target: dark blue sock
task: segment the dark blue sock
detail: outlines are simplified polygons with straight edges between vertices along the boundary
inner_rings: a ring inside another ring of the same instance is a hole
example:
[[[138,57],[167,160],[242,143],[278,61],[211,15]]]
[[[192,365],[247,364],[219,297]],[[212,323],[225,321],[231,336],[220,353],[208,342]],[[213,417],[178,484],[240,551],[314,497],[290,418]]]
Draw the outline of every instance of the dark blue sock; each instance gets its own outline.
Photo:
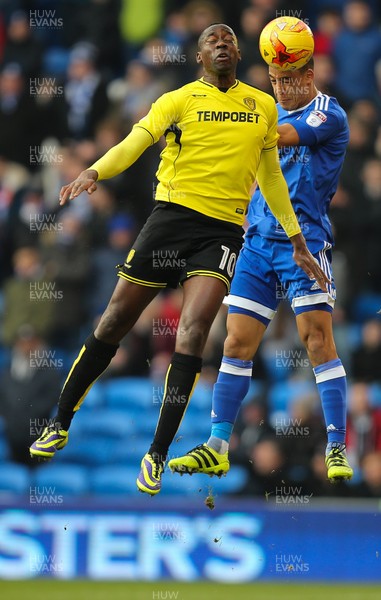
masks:
[[[340,359],[335,359],[314,368],[315,377],[324,415],[328,439],[329,446],[333,443],[345,444],[346,424],[346,374]]]

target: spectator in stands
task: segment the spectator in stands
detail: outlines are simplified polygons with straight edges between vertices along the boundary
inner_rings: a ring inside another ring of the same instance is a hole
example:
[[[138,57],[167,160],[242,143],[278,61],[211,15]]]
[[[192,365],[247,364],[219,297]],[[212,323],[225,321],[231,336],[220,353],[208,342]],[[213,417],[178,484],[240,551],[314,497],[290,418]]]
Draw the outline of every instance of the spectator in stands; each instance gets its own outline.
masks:
[[[153,354],[167,355],[167,361],[170,361],[175,345],[181,313],[183,298],[182,290],[178,288],[169,291],[162,295],[161,301],[158,305],[158,310],[154,318],[152,325],[153,329],[152,342]]]
[[[375,71],[376,62],[381,58],[381,34],[375,22],[370,5],[364,0],[350,0],[344,7],[343,17],[345,26],[335,39],[333,53],[337,71],[337,87],[341,95],[341,99],[344,106],[349,106],[358,99],[369,98],[377,99],[377,89]]]
[[[336,9],[326,8],[317,14],[317,25],[314,31],[314,40],[315,44],[314,51],[315,55],[321,55],[330,56],[333,50],[335,39],[340,33],[343,24],[341,15]],[[321,90],[321,86],[317,85],[318,89]],[[316,68],[316,62],[315,64],[315,70]]]
[[[272,90],[268,74],[268,67],[264,64],[254,64],[248,67],[244,80],[249,84],[260,89],[265,92],[271,94]]]
[[[350,112],[348,118],[350,133],[350,137],[346,156],[341,175],[341,184],[354,195],[354,199],[358,206],[356,209],[357,213],[363,212],[363,206],[361,197],[362,193],[362,183],[359,174],[362,170],[367,159],[373,157],[373,132],[366,122],[355,113]],[[357,223],[358,214],[354,215],[355,223]]]
[[[276,489],[282,487],[287,479],[287,469],[286,460],[279,441],[275,438],[263,439],[253,446],[250,455],[247,466],[250,475],[246,484],[240,493],[247,495],[260,497],[267,500],[276,494]]]
[[[316,395],[307,395],[294,400],[289,410],[289,417],[278,420],[279,424],[276,428],[276,432],[281,442],[283,450],[287,458],[289,465],[289,473],[294,481],[301,481],[308,479],[310,471],[310,463],[316,451],[316,448],[321,446],[326,438],[325,427],[322,416],[319,399]]]
[[[53,311],[54,305],[52,301],[52,283],[48,278],[38,249],[34,247],[24,247],[16,250],[12,258],[13,263],[14,275],[5,282],[4,289],[4,310],[2,339],[5,345],[11,346],[17,338],[18,332],[21,326],[27,324],[32,326],[38,335],[45,338],[52,333],[54,315]]]
[[[19,64],[26,78],[33,78],[38,77],[41,69],[42,49],[38,40],[33,38],[33,30],[30,26],[29,19],[29,15],[24,10],[17,10],[11,15],[6,34],[7,40],[2,62],[5,66],[10,63],[15,63]]]
[[[86,293],[89,280],[91,276],[90,265],[90,253],[84,224],[73,211],[69,209],[58,214],[58,227],[52,227],[41,236],[41,247],[45,263],[46,270],[54,284],[55,295],[52,299],[54,319],[52,331],[52,339],[55,345],[70,350],[78,344],[78,337],[81,333],[81,327],[86,326],[88,317],[85,310],[86,302]]]
[[[65,85],[65,97],[68,107],[68,111],[67,116],[69,133],[71,137],[77,140],[93,137],[96,126],[102,118],[104,118],[107,112],[108,106],[105,83],[102,81],[100,73],[96,69],[95,61],[96,59],[96,50],[94,46],[85,42],[81,42],[74,46],[71,52],[67,76],[67,81]]]
[[[363,497],[370,497],[379,499],[381,496],[381,451],[369,452],[363,458],[361,462],[362,480],[358,485],[354,487],[353,492],[355,495]]]
[[[242,11],[240,23],[242,34],[239,38],[240,47],[242,54],[242,59],[240,67],[243,71],[249,69],[253,64],[264,66],[263,60],[260,54],[258,40],[261,31],[268,21],[274,18],[273,13],[268,9],[263,6],[257,7],[249,6]],[[268,70],[265,66],[268,80]]]
[[[154,76],[153,64],[148,65],[141,61],[136,59],[129,62],[126,69],[125,77],[121,79],[116,79],[109,84],[107,90],[108,97],[112,105],[112,110],[120,122],[129,124],[146,115],[152,104],[162,93],[166,91],[162,81]]]
[[[364,324],[362,330],[362,342],[353,353],[351,371],[352,377],[357,381],[366,383],[381,382],[381,321],[377,319],[372,319]]]
[[[15,196],[8,220],[8,224],[9,230],[8,234],[11,241],[12,252],[18,248],[28,246],[38,246],[39,232],[43,226],[44,219],[46,219],[48,213],[44,204],[44,199],[40,188],[29,184]]]
[[[183,10],[180,10],[176,4],[174,10],[169,12],[166,17],[164,27],[162,31],[162,36],[166,44],[180,46],[181,51],[183,49],[184,45],[188,39],[189,35],[187,27],[186,18]]]
[[[29,174],[26,168],[16,163],[8,161],[0,156],[0,284],[12,273],[11,259],[12,253],[13,232],[10,223],[10,216],[11,216],[15,198],[20,190],[29,182]]]
[[[323,93],[333,96],[337,96],[335,84],[336,76],[334,64],[332,59],[330,55],[326,54],[314,54],[314,61],[315,83],[317,88]]]
[[[347,447],[349,455],[354,464],[360,465],[363,458],[368,452],[381,451],[381,408],[372,406],[370,398],[370,390],[368,384],[359,382],[351,385],[349,396],[349,409],[347,425]]]
[[[38,92],[35,96],[35,101],[38,114],[38,124],[40,136],[42,141],[46,139],[54,139],[55,144],[57,140],[61,143],[69,137],[69,134],[66,111],[67,107],[64,98],[64,88],[62,80],[57,77],[51,77],[47,78],[38,78],[40,84],[38,87]],[[40,167],[45,166],[43,162]]]
[[[369,99],[363,98],[365,99],[358,100],[351,106],[350,114],[357,116],[360,120],[369,127],[373,135],[373,139],[375,142],[375,136],[377,127],[380,120],[381,113],[380,108],[377,103]]]
[[[363,208],[366,218],[365,240],[367,238],[366,253],[364,257],[368,276],[367,286],[370,290],[381,293],[381,274],[380,251],[381,229],[381,159],[371,158],[366,161],[362,170],[361,177],[363,184],[363,192],[361,200],[363,201]]]
[[[99,249],[103,249],[108,248],[109,223],[112,218],[117,212],[115,196],[109,185],[103,185],[101,183],[97,190],[97,193],[90,196],[89,201],[91,212],[88,220],[87,221],[87,228],[89,235],[89,242],[90,248]]]
[[[120,29],[120,0],[109,0],[105,1],[93,0],[87,0],[84,2],[75,2],[74,6],[69,2],[63,3],[59,0],[59,5],[63,4],[67,4],[66,15],[69,20],[69,25],[65,19],[65,29],[71,29],[70,24],[74,19],[77,27],[69,32],[65,32],[67,38],[71,33],[71,40],[69,45],[72,45],[80,40],[85,40],[97,48],[97,66],[104,77],[117,76],[123,67],[123,48]],[[147,11],[144,19],[148,18]],[[150,11],[152,10],[152,3]]]
[[[34,98],[27,86],[20,66],[16,63],[10,63],[4,66],[0,74],[0,156],[23,165],[31,170],[31,163],[30,159],[31,147],[38,146],[40,139],[40,132],[38,132],[38,113]]]
[[[231,439],[231,456],[232,462],[246,464],[252,452],[253,447],[258,443],[266,439],[273,439],[275,436],[275,430],[270,424],[268,418],[268,407],[266,397],[262,396],[257,396],[243,404],[239,419],[234,429],[233,435]]]
[[[11,451],[11,460],[25,464],[32,465],[28,450],[29,443],[44,427],[48,422],[54,403],[54,399],[59,392],[61,380],[60,366],[61,362],[55,351],[48,347],[46,340],[39,336],[33,328],[28,325],[19,328],[17,332],[12,350],[10,366],[0,376],[0,413],[4,420],[7,440]]]
[[[126,59],[136,58],[139,51],[147,40],[153,37],[157,33],[163,22],[165,5],[164,0],[157,0],[149,5],[149,10],[147,10],[147,4],[138,0],[121,0],[121,6],[119,18],[122,39],[125,45],[125,53]]]
[[[334,485],[327,479],[326,468],[324,458],[324,453],[325,445],[323,444],[316,448],[310,463],[310,475],[303,482],[303,491],[312,498],[322,496],[327,497],[347,497],[354,494],[353,490],[353,486],[350,486],[345,482],[338,483]]]
[[[105,309],[108,303],[115,286],[116,276],[116,266],[123,261],[135,238],[135,224],[134,219],[127,214],[120,213],[111,217],[108,224],[108,235],[103,244],[97,247],[92,254],[91,261],[91,280],[89,289],[90,309],[91,318],[94,318],[101,315]]]

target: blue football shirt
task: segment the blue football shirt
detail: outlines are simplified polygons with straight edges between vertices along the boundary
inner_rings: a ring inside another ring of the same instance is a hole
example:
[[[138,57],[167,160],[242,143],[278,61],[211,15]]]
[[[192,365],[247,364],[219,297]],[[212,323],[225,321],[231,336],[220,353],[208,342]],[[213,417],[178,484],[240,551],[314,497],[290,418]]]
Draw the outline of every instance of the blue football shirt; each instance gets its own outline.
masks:
[[[303,234],[307,241],[320,243],[324,241],[333,244],[331,224],[328,215],[329,205],[336,190],[345,155],[346,147],[349,140],[349,129],[346,114],[335,98],[319,93],[308,105],[289,112],[277,104],[279,124],[290,123],[298,133],[300,140],[300,146],[286,146],[279,149],[280,164],[288,186],[291,200]],[[250,246],[251,237],[257,233],[266,238],[280,240],[287,239],[285,232],[271,212],[258,187],[249,206],[248,219],[250,226],[246,234],[246,244]]]

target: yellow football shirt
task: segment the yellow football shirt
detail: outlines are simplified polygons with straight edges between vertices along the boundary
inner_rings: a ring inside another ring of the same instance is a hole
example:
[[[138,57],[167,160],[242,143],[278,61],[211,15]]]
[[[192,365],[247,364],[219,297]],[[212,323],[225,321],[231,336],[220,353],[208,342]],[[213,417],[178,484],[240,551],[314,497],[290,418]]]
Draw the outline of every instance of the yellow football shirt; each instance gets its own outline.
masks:
[[[277,127],[277,114],[274,99],[266,93],[237,80],[225,93],[215,86],[200,79],[161,96],[152,106],[151,111],[133,126],[143,128],[151,135],[154,144],[164,133],[167,144],[161,154],[161,160],[156,174],[159,181],[156,192],[156,200],[177,203],[211,217],[242,225],[250,196],[250,187],[255,179],[262,151],[276,147],[278,138]]]

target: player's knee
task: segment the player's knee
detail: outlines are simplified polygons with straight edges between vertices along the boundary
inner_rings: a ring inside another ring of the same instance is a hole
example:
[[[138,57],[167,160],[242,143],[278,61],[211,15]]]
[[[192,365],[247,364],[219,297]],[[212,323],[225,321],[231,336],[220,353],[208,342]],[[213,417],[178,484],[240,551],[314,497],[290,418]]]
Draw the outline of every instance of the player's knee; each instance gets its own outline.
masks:
[[[302,341],[309,355],[313,354],[320,353],[324,350],[325,344],[325,337],[323,331],[319,329],[312,329],[305,332],[302,337]]]
[[[130,314],[124,310],[124,308],[120,302],[110,302],[99,323],[96,330],[96,334],[98,338],[106,342],[110,340],[114,340],[118,338],[122,339],[124,336],[133,325]]]
[[[190,322],[182,321],[179,325],[177,332],[176,343],[176,351],[194,355],[200,355],[204,348],[210,328],[209,324],[200,320],[195,322]]]
[[[235,332],[229,332],[224,345],[224,355],[231,358],[235,358],[243,360],[252,360],[254,352],[250,340],[246,339],[245,335],[243,333]]]

